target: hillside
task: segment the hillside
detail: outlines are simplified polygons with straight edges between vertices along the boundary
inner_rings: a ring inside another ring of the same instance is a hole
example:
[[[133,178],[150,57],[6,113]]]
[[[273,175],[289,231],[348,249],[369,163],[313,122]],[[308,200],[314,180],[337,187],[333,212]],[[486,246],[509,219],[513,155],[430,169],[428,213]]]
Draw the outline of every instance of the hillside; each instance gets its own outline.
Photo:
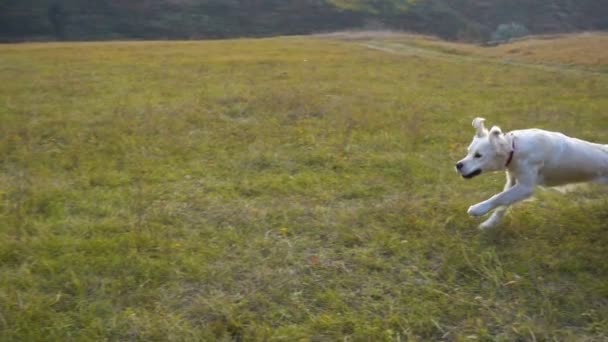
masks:
[[[605,72],[608,67],[608,34],[601,32],[586,32],[575,34],[569,34],[534,36],[530,36],[496,46],[484,46],[446,41],[430,36],[426,36],[389,31],[344,31],[327,34],[315,35],[319,38],[356,42],[364,46],[405,54],[418,54],[426,57],[441,58],[451,60],[464,59],[470,62],[477,61],[518,64],[524,66],[567,71],[574,71]]]
[[[604,33],[585,33],[585,34],[553,36],[527,39],[500,46],[492,49],[492,55],[500,56],[513,59],[537,63],[550,63],[554,64],[584,66],[591,68],[596,67],[605,70],[608,65],[608,34]]]
[[[530,34],[561,33],[608,29],[608,8],[604,0],[537,0],[533,1],[493,0],[305,0],[229,0],[122,0],[100,0],[96,1],[74,0],[5,0],[0,3],[0,42],[66,40],[201,39],[239,37],[264,37],[282,35],[307,34],[349,29],[390,29],[428,34],[451,40],[478,42],[493,40],[504,41],[511,37]]]
[[[515,64],[500,59],[514,54],[505,49],[457,45],[423,37],[398,35],[349,38],[327,36],[180,42],[39,43],[0,45],[0,200],[0,341],[72,340],[365,341],[416,341],[519,340],[600,341],[608,339],[608,206],[605,187],[584,188],[574,192],[537,191],[535,200],[516,205],[499,228],[479,232],[479,220],[466,216],[468,206],[501,190],[505,176],[496,173],[465,182],[452,170],[472,138],[471,118],[482,115],[505,130],[534,127],[556,130],[581,138],[605,143],[608,83],[604,58],[592,63],[563,48],[575,65],[554,67],[564,60],[552,47],[575,39],[581,51],[598,51],[605,37],[553,39],[550,52],[543,51],[544,41],[513,44],[523,52]]]

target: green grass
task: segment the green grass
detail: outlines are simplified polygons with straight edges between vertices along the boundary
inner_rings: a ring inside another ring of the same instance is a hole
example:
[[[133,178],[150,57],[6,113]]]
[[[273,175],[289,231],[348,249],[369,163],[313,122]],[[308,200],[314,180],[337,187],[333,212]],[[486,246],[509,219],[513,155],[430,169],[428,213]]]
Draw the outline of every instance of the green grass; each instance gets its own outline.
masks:
[[[588,189],[563,195],[552,191],[537,191],[537,201],[517,204],[499,228],[481,233],[476,227],[479,221],[466,215],[467,207],[501,190],[504,176],[496,173],[465,182],[453,170],[453,163],[462,157],[472,136],[471,119],[479,115],[507,130],[536,126],[606,143],[608,78],[601,74],[580,74],[504,65],[481,58],[472,61],[371,50],[358,41],[300,38],[200,42],[0,45],[0,340],[27,341],[141,340],[334,341],[522,340],[599,341],[608,339],[608,201],[605,188]]]

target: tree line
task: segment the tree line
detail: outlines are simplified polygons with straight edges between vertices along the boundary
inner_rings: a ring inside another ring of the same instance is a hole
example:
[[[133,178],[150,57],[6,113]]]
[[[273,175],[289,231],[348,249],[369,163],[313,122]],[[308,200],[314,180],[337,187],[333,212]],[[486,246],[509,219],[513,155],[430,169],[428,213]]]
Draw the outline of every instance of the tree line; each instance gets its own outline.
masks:
[[[0,41],[51,40],[161,39],[202,39],[304,34],[350,29],[380,28],[402,30],[434,35],[447,39],[480,42],[490,40],[500,25],[516,24],[534,34],[608,29],[608,0],[0,0]]]

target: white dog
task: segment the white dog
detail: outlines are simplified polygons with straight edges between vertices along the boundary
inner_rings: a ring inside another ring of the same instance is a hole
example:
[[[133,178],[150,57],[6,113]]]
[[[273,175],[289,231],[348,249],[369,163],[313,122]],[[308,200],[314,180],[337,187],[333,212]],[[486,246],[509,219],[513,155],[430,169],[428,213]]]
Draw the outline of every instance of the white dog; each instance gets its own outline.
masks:
[[[480,225],[480,228],[489,228],[498,224],[511,204],[532,196],[535,186],[554,186],[588,181],[604,183],[608,183],[608,145],[597,144],[570,137],[560,133],[536,129],[518,130],[503,134],[499,127],[495,126],[488,131],[484,126],[484,118],[475,118],[472,123],[477,132],[468,150],[467,156],[456,164],[456,170],[467,180],[484,172],[506,170],[507,181],[503,191],[487,200],[471,206],[467,213],[472,216],[482,216],[495,209],[492,215]]]

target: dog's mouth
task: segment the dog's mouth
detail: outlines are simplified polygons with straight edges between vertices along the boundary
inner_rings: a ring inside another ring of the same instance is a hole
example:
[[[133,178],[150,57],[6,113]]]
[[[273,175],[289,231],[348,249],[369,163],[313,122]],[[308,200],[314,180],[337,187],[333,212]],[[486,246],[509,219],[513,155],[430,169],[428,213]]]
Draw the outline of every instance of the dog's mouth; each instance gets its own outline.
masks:
[[[470,179],[482,173],[481,169],[478,169],[466,175],[462,175],[462,177],[466,179]]]

